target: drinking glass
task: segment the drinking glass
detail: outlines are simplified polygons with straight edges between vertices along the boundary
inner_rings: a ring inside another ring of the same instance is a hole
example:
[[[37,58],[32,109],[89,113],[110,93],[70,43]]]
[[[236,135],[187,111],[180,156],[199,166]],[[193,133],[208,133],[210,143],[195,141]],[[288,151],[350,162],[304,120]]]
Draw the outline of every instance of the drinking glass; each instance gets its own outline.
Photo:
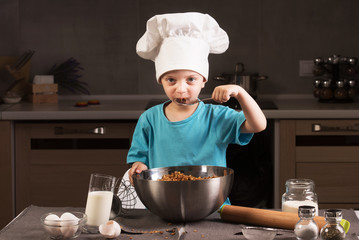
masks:
[[[85,212],[87,216],[87,221],[86,230],[91,233],[97,233],[100,225],[109,221],[110,216],[113,197],[114,190],[116,182],[116,178],[113,176],[102,174],[96,173],[91,174],[89,186],[88,195]]]

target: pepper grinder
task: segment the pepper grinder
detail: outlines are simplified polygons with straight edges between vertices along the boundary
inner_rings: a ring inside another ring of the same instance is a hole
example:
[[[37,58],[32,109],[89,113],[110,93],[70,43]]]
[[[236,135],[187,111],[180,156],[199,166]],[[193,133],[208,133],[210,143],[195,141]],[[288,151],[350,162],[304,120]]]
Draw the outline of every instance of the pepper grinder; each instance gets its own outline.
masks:
[[[325,63],[324,64],[324,59],[320,57],[314,59],[314,66],[312,71],[314,76],[320,76],[324,74],[325,74],[326,70],[324,65]]]
[[[337,99],[346,99],[348,95],[348,94],[347,90],[344,87],[344,81],[340,81],[342,80],[336,82],[336,87],[337,87],[334,92],[334,97]]]
[[[314,97],[318,98],[320,97],[321,85],[321,81],[322,83],[321,79],[315,79],[314,82],[314,89],[313,93]]]
[[[356,86],[356,80],[351,79],[351,80],[348,81],[349,88],[348,90],[348,94],[349,98],[354,99],[357,93],[355,86]]]
[[[320,92],[320,98],[323,99],[328,100],[333,98],[333,90],[331,88],[331,81],[327,80],[323,81],[323,87]]]

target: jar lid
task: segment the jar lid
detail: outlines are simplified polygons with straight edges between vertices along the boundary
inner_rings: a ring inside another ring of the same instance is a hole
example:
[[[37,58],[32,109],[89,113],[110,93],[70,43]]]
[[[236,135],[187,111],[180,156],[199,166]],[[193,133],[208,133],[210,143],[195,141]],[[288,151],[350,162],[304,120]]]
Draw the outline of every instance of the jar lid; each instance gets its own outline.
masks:
[[[328,209],[326,210],[325,211],[324,216],[327,218],[342,218],[342,210],[336,209]]]
[[[336,84],[336,86],[340,88],[340,87],[344,87],[344,81],[337,81]]]
[[[298,213],[299,217],[314,217],[316,210],[317,209],[313,206],[303,205],[298,207]]]
[[[299,187],[306,188],[310,186],[310,187],[314,187],[314,185],[315,185],[313,180],[309,179],[303,179],[297,178],[299,179],[288,179],[286,182],[286,186],[294,186]]]

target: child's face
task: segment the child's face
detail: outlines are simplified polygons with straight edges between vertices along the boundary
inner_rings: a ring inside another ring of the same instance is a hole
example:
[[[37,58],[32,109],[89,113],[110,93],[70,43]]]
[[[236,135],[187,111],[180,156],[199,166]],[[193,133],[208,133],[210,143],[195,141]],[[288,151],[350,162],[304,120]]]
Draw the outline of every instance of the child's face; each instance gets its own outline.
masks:
[[[183,103],[189,103],[195,101],[198,97],[202,88],[205,86],[205,81],[204,77],[196,72],[188,70],[175,70],[166,73],[161,77],[160,82],[163,86],[165,92],[169,99],[176,103],[175,99],[179,99]]]

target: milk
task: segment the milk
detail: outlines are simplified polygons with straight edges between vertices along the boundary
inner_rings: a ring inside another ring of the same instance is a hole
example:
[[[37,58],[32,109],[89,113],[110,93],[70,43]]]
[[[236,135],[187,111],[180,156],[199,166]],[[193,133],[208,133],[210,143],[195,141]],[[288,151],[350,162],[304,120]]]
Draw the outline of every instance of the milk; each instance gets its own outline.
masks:
[[[287,212],[298,213],[299,206],[307,205],[308,206],[312,206],[316,208],[316,210],[315,215],[318,216],[318,204],[315,202],[308,200],[304,200],[302,201],[286,201],[283,203],[282,204],[282,210],[283,212]]]
[[[88,193],[86,208],[85,212],[87,216],[87,225],[94,226],[98,226],[108,221],[110,216],[113,197],[113,193],[110,191],[94,191]]]

